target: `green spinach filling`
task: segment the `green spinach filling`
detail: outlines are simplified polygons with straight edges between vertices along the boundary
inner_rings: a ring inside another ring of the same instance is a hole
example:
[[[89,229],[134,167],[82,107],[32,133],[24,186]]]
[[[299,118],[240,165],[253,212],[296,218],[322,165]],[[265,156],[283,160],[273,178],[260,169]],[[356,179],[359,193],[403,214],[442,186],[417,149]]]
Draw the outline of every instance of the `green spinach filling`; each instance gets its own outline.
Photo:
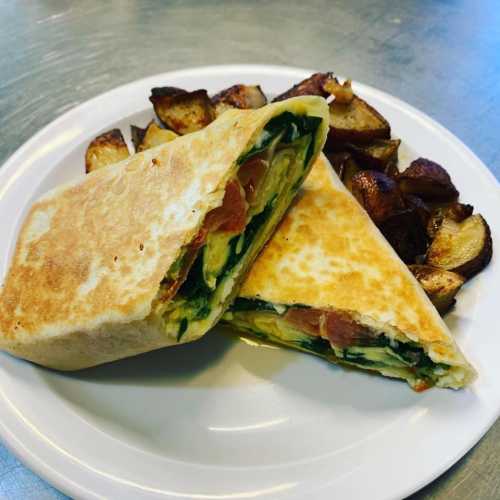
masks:
[[[209,234],[205,243],[200,249],[185,279],[174,298],[167,305],[162,317],[170,324],[177,323],[177,341],[188,331],[189,323],[207,318],[218,303],[217,292],[225,280],[235,272],[235,267],[253,251],[253,244],[259,245],[259,240],[272,224],[273,217],[286,209],[282,202],[287,195],[291,199],[302,182],[315,147],[315,136],[322,119],[315,117],[296,115],[289,112],[285,112],[268,122],[258,139],[250,150],[241,155],[237,161],[237,166],[241,166],[255,155],[269,155],[269,171],[259,189],[259,202],[249,210],[247,225],[241,234],[217,232]],[[181,255],[170,269],[164,282],[179,275],[179,271],[185,261],[185,255]]]
[[[314,336],[300,331],[283,317],[290,306],[273,304],[260,299],[237,298],[229,309],[229,315],[225,317],[235,326],[259,338],[283,344],[327,358],[367,369],[380,369],[393,370],[413,378],[426,381],[429,385],[433,385],[438,377],[446,373],[450,367],[442,363],[435,363],[428,355],[421,346],[412,341],[404,342],[391,339],[383,334],[378,333],[352,346],[341,348],[331,344],[328,340],[318,336]],[[307,306],[294,304],[294,308]]]

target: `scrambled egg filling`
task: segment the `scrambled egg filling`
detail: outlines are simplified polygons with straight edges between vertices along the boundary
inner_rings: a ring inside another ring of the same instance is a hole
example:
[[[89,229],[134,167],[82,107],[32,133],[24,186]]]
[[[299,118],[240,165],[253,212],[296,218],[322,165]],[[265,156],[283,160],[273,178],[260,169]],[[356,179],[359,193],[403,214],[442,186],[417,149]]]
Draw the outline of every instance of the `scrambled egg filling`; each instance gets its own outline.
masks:
[[[263,301],[238,298],[225,317],[235,327],[256,337],[318,355],[330,360],[370,370],[380,371],[386,375],[408,380],[415,389],[424,389],[435,385],[438,379],[447,374],[450,367],[446,364],[436,363],[430,359],[421,346],[411,341],[405,342],[391,339],[381,333],[367,345],[354,345],[347,347],[337,347],[322,337],[309,334],[298,329],[285,320],[284,314],[288,308],[282,305],[276,305]]]

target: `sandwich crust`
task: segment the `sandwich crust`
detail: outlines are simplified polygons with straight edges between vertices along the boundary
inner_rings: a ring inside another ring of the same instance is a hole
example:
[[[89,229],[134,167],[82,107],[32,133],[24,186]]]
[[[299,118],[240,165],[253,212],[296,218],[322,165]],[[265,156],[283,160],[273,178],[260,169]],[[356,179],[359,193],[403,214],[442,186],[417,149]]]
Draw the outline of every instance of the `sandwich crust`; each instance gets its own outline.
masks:
[[[55,368],[74,369],[92,365],[170,344],[172,339],[162,338],[154,319],[148,316],[162,279],[185,245],[196,235],[208,211],[222,204],[225,186],[234,171],[237,158],[248,149],[269,120],[285,111],[323,117],[323,125],[316,141],[325,141],[327,122],[327,106],[323,99],[316,97],[300,97],[254,110],[230,110],[203,130],[133,156],[117,164],[89,174],[84,179],[52,190],[33,205],[21,229],[12,263],[0,296],[0,348]],[[145,328],[152,333],[133,345],[125,345],[127,323],[133,333]],[[136,323],[142,319],[148,324],[139,328]]]

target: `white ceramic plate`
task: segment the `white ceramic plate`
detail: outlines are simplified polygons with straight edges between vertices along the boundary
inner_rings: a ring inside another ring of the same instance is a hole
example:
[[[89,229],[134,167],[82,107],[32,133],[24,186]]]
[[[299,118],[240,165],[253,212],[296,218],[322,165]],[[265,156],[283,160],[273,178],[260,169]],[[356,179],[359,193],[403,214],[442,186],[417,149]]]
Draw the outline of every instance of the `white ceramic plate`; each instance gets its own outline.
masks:
[[[464,351],[479,371],[479,378],[469,391],[432,390],[417,395],[406,384],[332,366],[317,358],[281,349],[251,347],[226,332],[214,331],[193,344],[166,349],[71,375],[59,374],[0,354],[0,429],[2,438],[26,464],[70,496],[96,498],[290,499],[371,498],[375,500],[404,497],[429,482],[465,454],[494,422],[500,411],[500,338],[497,331],[500,278],[497,258],[460,293],[458,306],[446,319]],[[268,94],[280,93],[312,72],[303,70],[261,66],[227,66],[186,70],[147,78],[110,91],[66,113],[23,145],[0,170],[0,242],[0,272],[5,275],[19,225],[31,202],[50,188],[82,174],[85,146],[98,133],[117,126],[128,133],[129,124],[144,126],[153,115],[147,96],[152,86],[171,85],[192,89],[207,88],[210,94],[237,82],[259,83]],[[490,223],[497,252],[500,247],[500,196],[497,182],[476,156],[441,126],[408,105],[378,90],[356,83],[355,90],[384,114],[392,125],[394,135],[403,139],[402,166],[418,153],[445,165],[466,201],[473,204]]]

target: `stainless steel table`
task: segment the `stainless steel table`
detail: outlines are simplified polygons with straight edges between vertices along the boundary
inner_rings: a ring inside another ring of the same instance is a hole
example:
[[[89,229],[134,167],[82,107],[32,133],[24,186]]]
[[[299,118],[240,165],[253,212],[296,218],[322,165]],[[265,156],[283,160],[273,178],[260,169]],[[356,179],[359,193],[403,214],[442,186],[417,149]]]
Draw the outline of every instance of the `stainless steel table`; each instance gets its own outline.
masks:
[[[149,75],[190,66],[227,63],[263,63],[292,65],[334,71],[385,90],[416,106],[435,118],[469,145],[499,178],[500,174],[500,10],[497,0],[448,0],[270,1],[198,2],[194,0],[166,2],[126,1],[0,0],[0,164],[36,131],[73,106],[115,86]],[[474,499],[491,500],[500,498],[500,424],[499,420],[478,445],[449,471],[412,498],[417,499]],[[52,499],[65,497],[27,470],[0,444],[0,498]]]

